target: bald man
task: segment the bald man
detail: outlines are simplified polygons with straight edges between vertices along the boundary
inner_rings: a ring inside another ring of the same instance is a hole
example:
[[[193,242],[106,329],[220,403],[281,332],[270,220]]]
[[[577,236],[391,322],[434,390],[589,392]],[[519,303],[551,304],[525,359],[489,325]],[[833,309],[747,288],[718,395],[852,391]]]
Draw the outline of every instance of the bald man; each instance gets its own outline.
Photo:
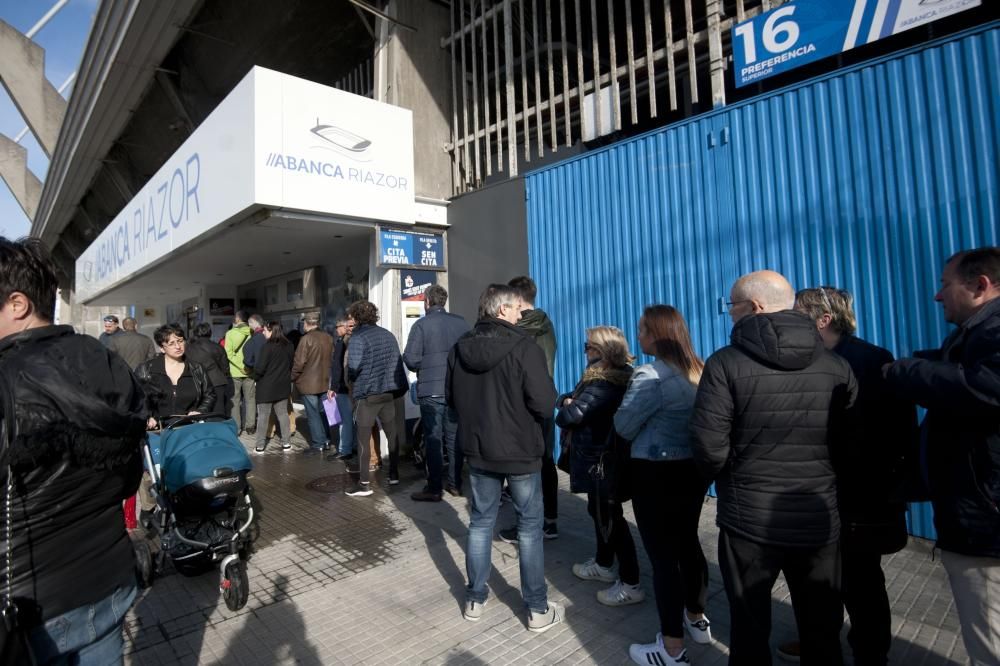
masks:
[[[793,309],[795,293],[787,279],[774,271],[758,271],[739,278],[730,291],[729,313],[734,323],[730,344],[713,354],[706,362],[691,421],[693,457],[707,480],[715,482],[718,495],[719,559],[731,613],[730,666],[765,666],[771,663],[770,637],[771,591],[780,571],[785,573],[800,634],[802,663],[842,665],[839,635],[843,619],[840,592],[839,522],[834,465],[836,440],[858,390],[848,362],[825,348],[813,321]]]

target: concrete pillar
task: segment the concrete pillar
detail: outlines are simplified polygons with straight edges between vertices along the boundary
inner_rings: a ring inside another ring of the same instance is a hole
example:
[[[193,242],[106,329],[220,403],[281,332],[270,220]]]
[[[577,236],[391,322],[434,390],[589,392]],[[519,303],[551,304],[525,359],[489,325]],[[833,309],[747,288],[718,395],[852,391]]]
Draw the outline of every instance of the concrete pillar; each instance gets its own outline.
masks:
[[[441,48],[440,41],[450,33],[449,8],[435,3],[391,0],[385,12],[403,23],[417,28],[415,32],[380,19],[375,64],[375,99],[413,111],[415,176],[415,195],[443,200],[453,195],[451,159],[444,146],[450,141],[451,101],[451,71],[447,51]]]
[[[27,162],[27,150],[4,135],[0,134],[0,176],[7,185],[16,200],[29,219],[33,220],[40,198],[42,187],[41,181],[29,170]]]
[[[49,159],[53,154],[66,109],[66,102],[45,76],[44,64],[45,54],[43,49],[7,23],[0,21],[0,80]]]

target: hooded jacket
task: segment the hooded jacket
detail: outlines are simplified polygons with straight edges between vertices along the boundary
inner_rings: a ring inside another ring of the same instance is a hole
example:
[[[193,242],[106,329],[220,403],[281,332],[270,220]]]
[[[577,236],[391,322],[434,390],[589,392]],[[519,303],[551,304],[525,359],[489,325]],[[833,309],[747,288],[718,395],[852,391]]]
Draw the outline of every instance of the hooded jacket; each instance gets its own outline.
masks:
[[[471,467],[490,472],[510,474],[526,474],[540,471],[545,448],[541,423],[552,416],[557,395],[553,382],[546,369],[545,356],[541,348],[522,330],[500,319],[490,318],[479,321],[471,331],[460,338],[449,354],[446,399],[456,411],[458,419],[458,440]]]
[[[0,341],[0,408],[4,426],[13,440],[0,461],[0,477],[5,488],[7,463],[15,476],[12,497],[12,593],[18,603],[21,621],[28,626],[108,597],[116,587],[134,585],[134,555],[124,524],[122,501],[136,492],[142,471],[139,445],[145,433],[144,394],[124,361],[91,337],[75,334],[71,326],[46,326],[11,335]]]
[[[857,392],[856,381],[847,361],[824,348],[813,321],[798,312],[784,311],[745,317],[734,325],[730,344],[708,358],[697,393],[691,421],[693,459],[709,481],[715,480],[719,500],[716,523],[736,536],[759,543],[787,547],[818,547],[838,541],[840,533],[835,467],[837,452],[835,444],[845,436],[847,410],[853,405]]]
[[[545,312],[541,309],[533,308],[522,313],[522,317],[517,326],[531,336],[544,353],[548,371],[550,377],[554,377],[554,367],[557,348],[556,332],[553,324]]]
[[[921,465],[934,510],[934,521],[938,534],[937,546],[942,549],[970,556],[1000,558],[1000,299],[993,299],[948,336],[940,349],[916,353],[917,358],[900,360],[891,365],[886,378],[890,389],[927,409],[927,414],[921,426]]]

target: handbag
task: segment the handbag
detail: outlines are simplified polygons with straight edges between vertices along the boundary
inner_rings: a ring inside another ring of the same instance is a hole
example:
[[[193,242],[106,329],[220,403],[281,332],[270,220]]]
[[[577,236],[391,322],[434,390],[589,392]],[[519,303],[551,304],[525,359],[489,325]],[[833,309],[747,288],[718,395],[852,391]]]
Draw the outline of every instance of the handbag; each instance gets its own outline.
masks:
[[[4,584],[0,614],[3,620],[0,624],[0,666],[34,666],[36,662],[29,640],[28,631],[18,618],[18,608],[12,597],[12,580],[13,574],[11,536],[12,538],[12,519],[11,512],[12,506],[13,478],[9,463],[7,467],[6,498],[4,504],[4,534],[6,545],[5,555]],[[8,457],[12,438],[7,427],[8,418],[4,418],[0,427],[3,431],[2,444]],[[9,408],[4,411],[11,416],[13,411]],[[11,400],[6,400],[7,408]]]
[[[560,430],[560,452],[556,464],[558,469],[568,474],[571,472],[570,454],[572,443],[572,430],[566,429]]]

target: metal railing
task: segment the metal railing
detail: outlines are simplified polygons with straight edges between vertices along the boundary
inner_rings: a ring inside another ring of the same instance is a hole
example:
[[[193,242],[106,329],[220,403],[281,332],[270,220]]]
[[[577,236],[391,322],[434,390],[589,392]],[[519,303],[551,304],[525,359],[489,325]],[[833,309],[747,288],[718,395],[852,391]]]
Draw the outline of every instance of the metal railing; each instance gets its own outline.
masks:
[[[781,4],[785,0],[452,0],[451,33],[440,45],[450,52],[452,83],[451,153],[455,194],[475,189],[494,174],[517,175],[523,165],[581,141],[591,141],[612,133],[658,126],[726,103],[725,72],[730,55],[729,32],[732,25]]]

